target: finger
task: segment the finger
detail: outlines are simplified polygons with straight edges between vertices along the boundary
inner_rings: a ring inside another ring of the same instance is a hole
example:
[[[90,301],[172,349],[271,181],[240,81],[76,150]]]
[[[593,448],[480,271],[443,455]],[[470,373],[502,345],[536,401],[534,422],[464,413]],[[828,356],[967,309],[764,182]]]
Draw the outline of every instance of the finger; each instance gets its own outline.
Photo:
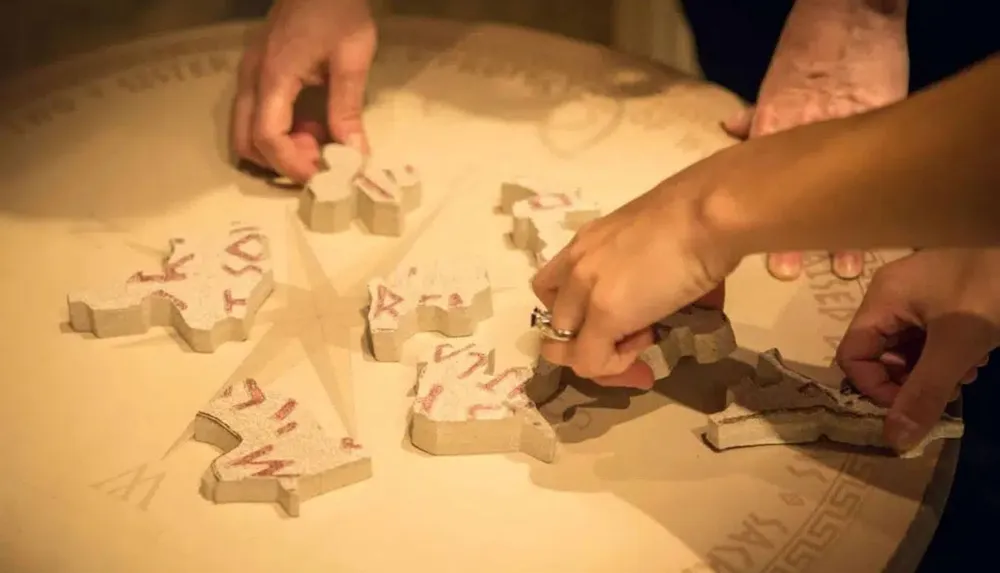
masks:
[[[584,322],[593,284],[591,276],[575,270],[560,287],[550,308],[551,320],[551,325],[554,329],[578,332]],[[579,341],[579,332],[576,340],[569,342],[557,341],[543,338],[541,345],[542,355],[548,360],[553,363],[572,367],[581,377],[588,374],[577,370],[577,356],[576,347]],[[581,268],[578,264],[577,269]]]
[[[833,274],[839,278],[846,280],[854,280],[860,276],[863,270],[864,254],[862,251],[846,251],[831,254],[831,266]]]
[[[640,354],[654,342],[652,329],[647,327],[637,332],[623,335],[614,325],[612,312],[594,303],[600,299],[592,296],[582,326],[574,342],[572,361],[574,371],[580,376],[593,379],[598,377],[619,376],[626,372],[638,359]]]
[[[347,60],[343,57],[331,58],[327,111],[330,133],[336,141],[353,148],[366,155],[369,153],[369,146],[362,120],[365,90],[367,85],[368,67],[367,63]]]
[[[755,108],[751,106],[740,111],[721,123],[721,126],[726,133],[733,137],[744,140],[748,138],[753,120]]]
[[[776,253],[768,255],[767,260],[767,268],[769,273],[775,278],[782,281],[789,281],[797,279],[801,273],[802,267],[802,257],[801,253],[793,252],[788,253]]]
[[[270,165],[274,169],[282,175],[300,183],[309,179],[316,170],[315,165],[302,155],[290,135],[292,127],[294,102],[302,88],[302,82],[293,77],[265,66],[262,72],[258,91],[257,108],[253,132],[254,144]]]
[[[920,442],[940,419],[958,382],[964,377],[970,365],[975,363],[981,355],[981,346],[972,334],[948,323],[929,325],[925,347],[906,384],[901,387],[896,399],[887,415],[884,429],[886,441],[900,451],[910,450]],[[970,345],[980,347],[972,349]]]
[[[898,334],[906,331],[909,326],[895,305],[889,301],[884,300],[877,288],[872,288],[863,300],[847,328],[838,346],[835,359],[844,374],[858,390],[877,404],[888,407],[895,401],[899,388],[893,373],[900,374],[907,366],[907,361],[890,347],[890,342],[898,338]]]
[[[628,367],[625,371],[618,375],[603,377],[594,377],[594,382],[602,386],[609,387],[621,387],[638,389],[643,390],[650,390],[655,384],[655,377],[652,368],[644,362],[640,361],[636,361]]]
[[[249,51],[241,62],[237,79],[237,89],[233,105],[231,121],[231,142],[235,155],[239,158],[252,162],[261,167],[268,168],[267,161],[254,145],[252,135],[256,102],[256,84],[255,80],[258,69],[256,57]]]
[[[532,289],[539,301],[548,309],[552,309],[558,292],[562,284],[567,280],[567,276],[572,267],[572,260],[569,250],[575,241],[574,239],[536,272],[531,282]]]

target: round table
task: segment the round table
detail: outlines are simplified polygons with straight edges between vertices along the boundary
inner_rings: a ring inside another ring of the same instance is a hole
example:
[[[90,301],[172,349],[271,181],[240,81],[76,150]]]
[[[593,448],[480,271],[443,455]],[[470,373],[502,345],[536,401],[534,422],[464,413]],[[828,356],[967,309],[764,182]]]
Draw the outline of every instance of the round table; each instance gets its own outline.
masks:
[[[178,572],[189,571],[667,572],[911,571],[930,539],[951,483],[958,443],[935,444],[922,459],[906,460],[826,444],[713,451],[699,438],[708,413],[723,407],[725,385],[745,374],[756,353],[777,346],[790,361],[826,365],[875,268],[893,254],[871,253],[865,280],[835,280],[823,256],[810,257],[804,279],[790,284],[769,279],[758,256],[745,260],[730,281],[727,309],[742,349],[730,360],[707,366],[683,364],[653,392],[583,408],[557,427],[564,449],[555,464],[544,464],[522,454],[431,457],[409,446],[405,435],[416,361],[436,335],[417,335],[399,364],[375,363],[362,349],[363,320],[353,314],[322,310],[364,305],[366,281],[408,263],[472,253],[487,263],[494,288],[495,315],[480,328],[504,363],[531,364],[536,342],[529,331],[531,263],[504,242],[511,220],[493,210],[504,178],[536,174],[578,185],[611,210],[697,159],[733,143],[717,126],[741,104],[722,89],[599,47],[520,29],[397,18],[384,23],[365,116],[375,152],[404,156],[424,173],[424,199],[401,238],[372,236],[359,228],[297,240],[296,194],[235,170],[227,148],[228,115],[243,38],[256,23],[226,24],[168,35],[96,52],[27,75],[2,89],[0,313],[7,328],[0,345],[8,391],[3,403],[2,569],[24,571]],[[268,503],[213,504],[198,494],[199,479],[219,451],[183,438],[194,415],[229,379],[248,376],[266,385],[294,379],[313,409],[329,408],[333,389],[351,395],[361,438],[372,454],[374,477],[310,500],[294,520]],[[226,343],[213,354],[191,352],[171,329],[153,328],[145,335],[97,339],[67,327],[66,293],[158,264],[172,235],[215,229],[238,218],[270,228],[278,287],[261,309],[247,341]]]

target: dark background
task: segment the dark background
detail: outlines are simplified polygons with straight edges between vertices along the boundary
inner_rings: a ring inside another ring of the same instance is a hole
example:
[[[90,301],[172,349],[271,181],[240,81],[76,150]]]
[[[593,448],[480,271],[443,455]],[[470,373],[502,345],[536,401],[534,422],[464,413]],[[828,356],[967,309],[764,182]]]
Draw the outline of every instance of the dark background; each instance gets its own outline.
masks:
[[[963,388],[963,407],[966,425],[952,491],[938,529],[919,569],[920,573],[1000,570],[996,557],[997,536],[990,533],[1000,533],[1000,413],[1000,352],[994,352],[988,365],[982,369],[976,382]],[[749,1],[743,0],[683,0],[684,8],[696,40],[700,64],[707,79],[722,85],[749,101],[754,101],[792,2],[788,0]],[[908,35],[911,69],[910,92],[920,90],[1000,50],[1000,25],[995,15],[1000,9],[996,4],[983,0],[909,0]]]

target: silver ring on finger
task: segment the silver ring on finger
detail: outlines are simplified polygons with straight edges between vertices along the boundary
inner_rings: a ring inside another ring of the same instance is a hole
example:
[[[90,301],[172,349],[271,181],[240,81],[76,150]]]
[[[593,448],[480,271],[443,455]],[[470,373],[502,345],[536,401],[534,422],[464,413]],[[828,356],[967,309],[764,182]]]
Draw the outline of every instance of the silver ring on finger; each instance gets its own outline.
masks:
[[[532,311],[531,318],[531,327],[539,331],[544,338],[559,342],[570,342],[575,338],[576,334],[573,330],[559,329],[552,326],[550,313],[544,309],[536,308]]]

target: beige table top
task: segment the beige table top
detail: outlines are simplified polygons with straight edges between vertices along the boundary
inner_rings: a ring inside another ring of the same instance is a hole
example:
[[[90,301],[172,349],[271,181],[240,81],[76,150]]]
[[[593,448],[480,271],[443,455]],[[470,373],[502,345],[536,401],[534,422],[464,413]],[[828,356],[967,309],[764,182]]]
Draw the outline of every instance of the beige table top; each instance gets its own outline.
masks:
[[[220,571],[637,572],[823,572],[911,570],[932,533],[954,469],[957,444],[937,445],[923,459],[903,460],[829,446],[755,448],[715,454],[698,437],[707,413],[722,407],[724,384],[735,380],[755,353],[777,345],[791,361],[827,363],[837,339],[860,300],[866,281],[838,282],[818,257],[802,281],[786,285],[767,278],[760,258],[747,259],[732,279],[728,306],[742,350],[734,360],[708,367],[682,366],[653,393],[582,410],[558,428],[566,446],[559,462],[547,466],[521,454],[433,458],[404,444],[405,421],[417,353],[435,340],[429,333],[413,340],[401,364],[376,364],[361,352],[362,321],[351,313],[324,315],[312,309],[316,300],[363,305],[365,281],[405,262],[472,252],[487,262],[494,281],[496,316],[483,327],[505,362],[530,364],[534,341],[525,324],[532,305],[529,259],[504,243],[510,221],[493,211],[502,177],[539,173],[577,183],[611,208],[728,142],[716,124],[740,105],[724,91],[591,46],[521,30],[488,26],[473,28],[417,19],[386,22],[367,117],[376,153],[404,154],[425,173],[425,200],[402,239],[369,236],[357,228],[338,235],[308,234],[308,247],[294,243],[296,197],[235,171],[226,158],[227,115],[245,24],[200,29],[103,51],[25,77],[3,90],[0,213],[0,314],[6,327],[0,346],[7,392],[1,403],[5,484],[0,490],[0,569],[7,571],[168,572]],[[306,502],[297,520],[268,504],[211,504],[198,494],[198,479],[219,451],[181,438],[193,415],[227,380],[248,376],[267,384],[299,384],[316,410],[330,409],[329,391],[352,394],[361,438],[373,452],[374,478]],[[164,328],[130,338],[96,339],[67,331],[65,295],[70,291],[158,263],[171,235],[226,224],[232,219],[258,222],[272,231],[279,288],[262,309],[248,342],[226,344],[214,354],[194,354]],[[872,267],[888,255],[872,254]]]

